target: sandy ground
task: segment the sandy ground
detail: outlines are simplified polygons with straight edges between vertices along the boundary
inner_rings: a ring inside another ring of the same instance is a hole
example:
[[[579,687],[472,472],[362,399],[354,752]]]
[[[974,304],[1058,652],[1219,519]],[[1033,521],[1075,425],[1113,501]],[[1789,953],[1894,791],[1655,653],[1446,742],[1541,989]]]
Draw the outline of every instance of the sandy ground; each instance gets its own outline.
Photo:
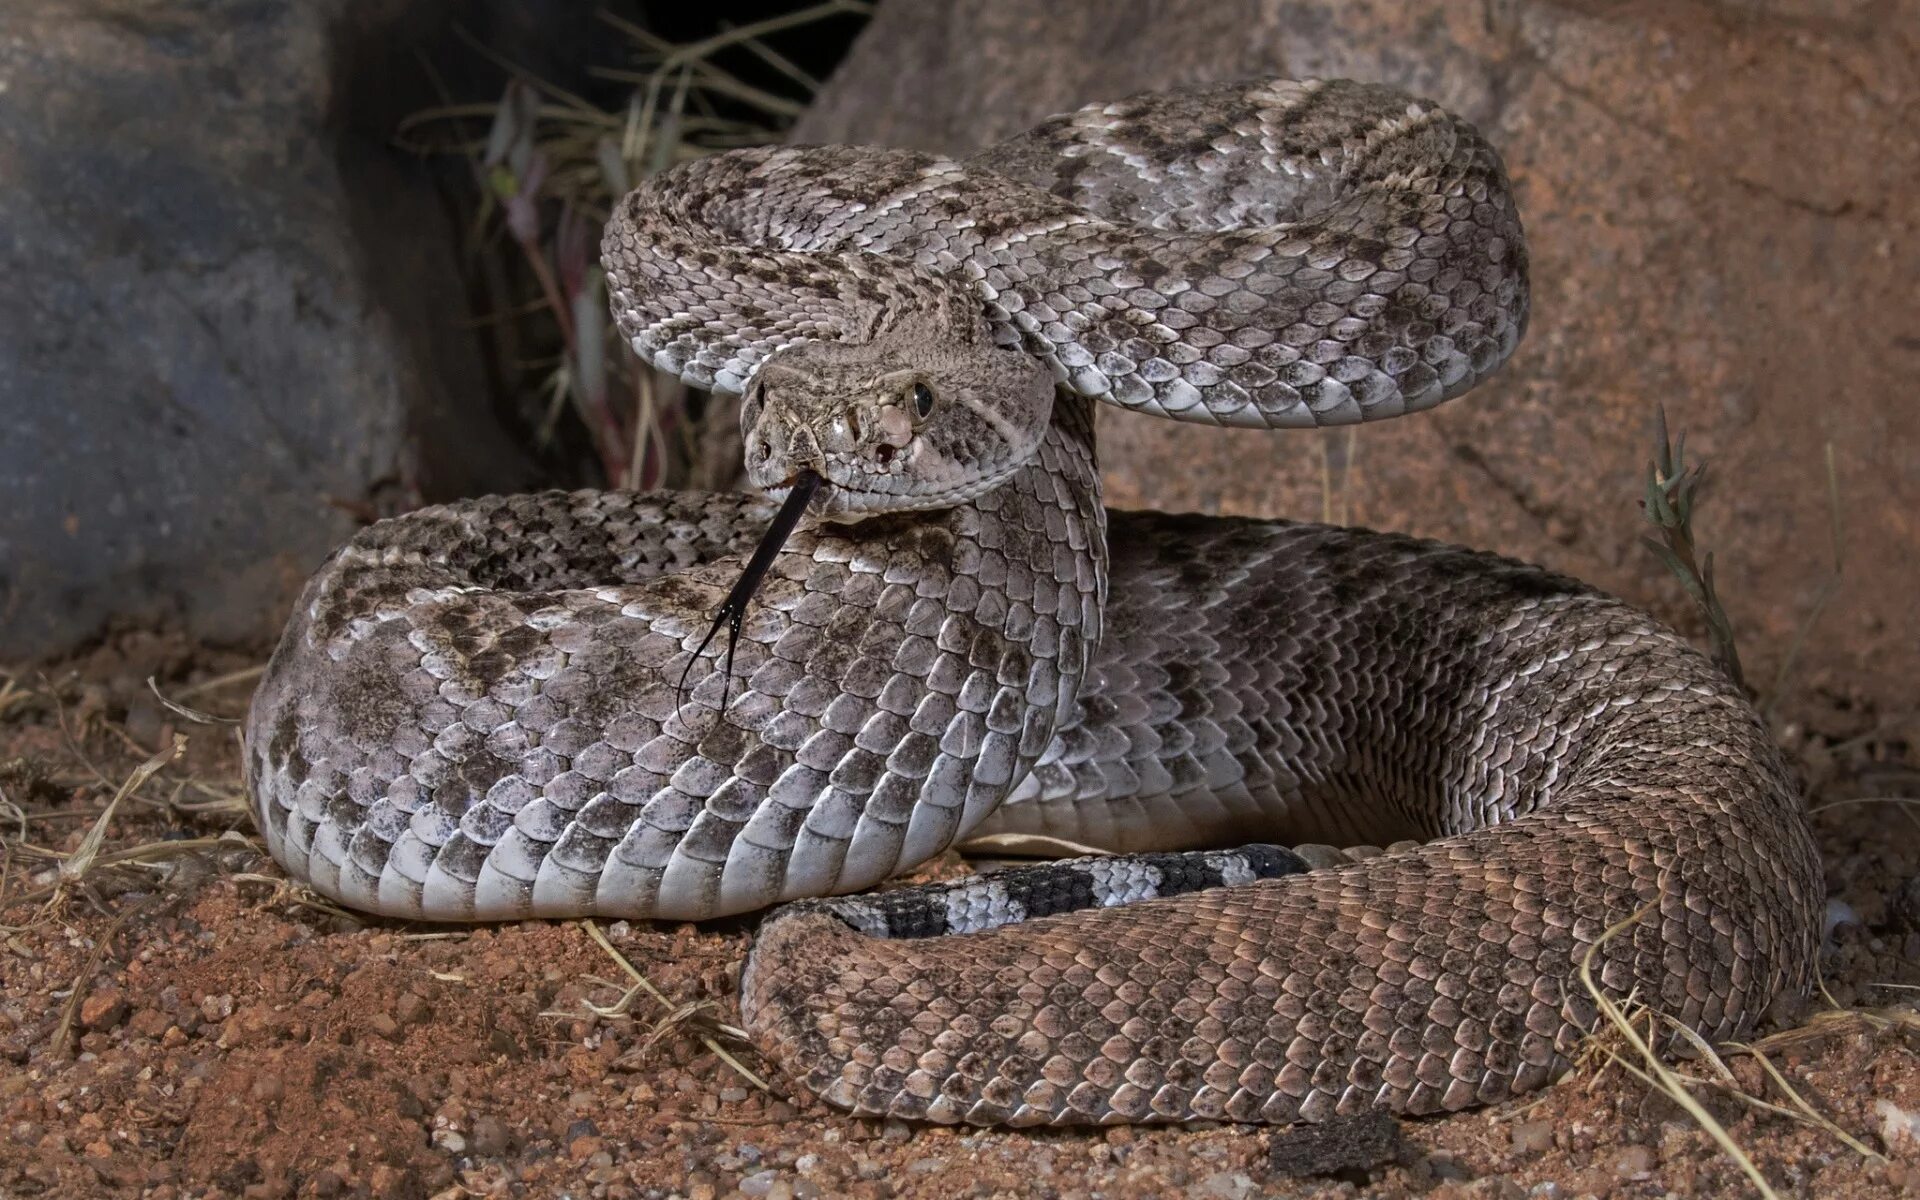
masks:
[[[330,910],[294,886],[260,853],[241,803],[233,727],[193,723],[161,706],[144,681],[217,715],[241,710],[257,660],[154,634],[126,633],[80,660],[0,682],[0,1196],[204,1196],[937,1197],[1382,1196],[1537,1198],[1757,1195],[1741,1169],[1684,1110],[1607,1058],[1631,1050],[1617,1033],[1598,1037],[1583,1068],[1535,1098],[1452,1118],[1349,1128],[1325,1135],[1227,1127],[1032,1133],[961,1131],[846,1119],[789,1091],[753,1052],[726,1037],[748,926],[604,924],[605,947],[582,922],[449,930],[373,921]],[[1920,973],[1920,820],[1887,796],[1920,796],[1915,717],[1874,714],[1842,695],[1800,699],[1777,725],[1808,780],[1838,920],[1824,968],[1829,999],[1775,1015],[1759,1056],[1729,1051],[1725,1078],[1693,1090],[1781,1196],[1860,1197],[1920,1193],[1920,1142],[1900,1133],[1920,1104],[1919,1018],[1905,1006]],[[1715,1079],[1713,1064],[1694,1060],[1681,1073]],[[645,976],[660,998],[637,986],[620,959]],[[1302,1163],[1335,1173],[1294,1177]]]

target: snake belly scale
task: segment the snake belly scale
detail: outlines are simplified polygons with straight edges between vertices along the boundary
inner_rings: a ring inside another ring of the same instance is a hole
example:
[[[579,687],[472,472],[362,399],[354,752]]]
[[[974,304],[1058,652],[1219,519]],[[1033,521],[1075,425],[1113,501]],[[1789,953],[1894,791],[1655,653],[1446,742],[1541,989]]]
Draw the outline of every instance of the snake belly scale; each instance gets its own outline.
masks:
[[[774,508],[767,497],[595,491],[467,500],[372,525],[329,559],[305,590],[248,713],[246,771],[269,848],[289,872],[342,903],[395,917],[458,921],[586,915],[698,919],[770,907],[741,976],[743,1025],[793,1080],[851,1111],[951,1122],[1297,1121],[1374,1109],[1423,1114],[1498,1100],[1554,1078],[1597,1016],[1578,969],[1716,1038],[1746,1031],[1774,997],[1811,981],[1825,888],[1794,782],[1744,694],[1686,641],[1625,604],[1541,568],[1409,538],[1330,526],[1105,511],[1094,460],[1093,407],[1104,402],[1182,420],[1261,428],[1332,425],[1403,415],[1467,391],[1507,359],[1527,323],[1526,251],[1502,164],[1481,136],[1442,109],[1378,86],[1267,80],[1158,93],[1071,112],[966,160],[862,147],[795,147],[728,152],[656,175],[617,207],[602,247],[616,322],[643,358],[698,385],[741,395],[749,480],[776,500],[804,480],[808,514],[769,569],[741,626],[730,677],[695,649]],[[962,839],[1042,834],[1121,853],[854,896]]]

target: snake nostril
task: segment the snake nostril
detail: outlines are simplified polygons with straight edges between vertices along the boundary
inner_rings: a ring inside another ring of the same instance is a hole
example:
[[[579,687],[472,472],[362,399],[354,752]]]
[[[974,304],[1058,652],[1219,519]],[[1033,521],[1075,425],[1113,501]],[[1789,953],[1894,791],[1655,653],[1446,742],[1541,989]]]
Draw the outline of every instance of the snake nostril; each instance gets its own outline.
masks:
[[[755,439],[752,448],[752,453],[755,461],[763,463],[767,461],[771,452],[768,443],[763,439]]]
[[[875,455],[880,465],[884,467],[891,464],[896,449],[889,443],[879,443],[875,449]]]

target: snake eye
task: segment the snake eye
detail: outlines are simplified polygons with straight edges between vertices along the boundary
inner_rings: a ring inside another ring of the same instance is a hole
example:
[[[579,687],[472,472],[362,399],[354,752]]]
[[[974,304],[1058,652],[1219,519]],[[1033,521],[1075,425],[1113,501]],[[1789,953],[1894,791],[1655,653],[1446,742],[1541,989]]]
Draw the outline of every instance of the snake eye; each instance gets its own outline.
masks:
[[[914,411],[920,419],[925,419],[930,415],[935,403],[935,396],[932,390],[924,383],[915,383],[910,390],[909,394]]]

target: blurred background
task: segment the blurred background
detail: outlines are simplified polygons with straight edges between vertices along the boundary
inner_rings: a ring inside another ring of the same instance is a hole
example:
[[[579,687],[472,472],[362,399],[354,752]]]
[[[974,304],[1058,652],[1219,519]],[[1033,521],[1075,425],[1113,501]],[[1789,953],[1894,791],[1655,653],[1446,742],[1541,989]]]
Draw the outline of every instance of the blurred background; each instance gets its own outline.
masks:
[[[1534,319],[1519,354],[1493,383],[1433,413],[1363,429],[1261,436],[1103,413],[1103,452],[1111,504],[1359,522],[1490,548],[1587,577],[1700,634],[1683,585],[1644,544],[1643,496],[1657,405],[1708,466],[1695,521],[1755,687],[1771,708],[1911,741],[1920,645],[1920,427],[1910,381],[1920,372],[1920,126],[1915,5],[1894,0],[1524,3],[1517,0],[1076,0],[1039,6],[980,0],[562,4],[404,0],[0,0],[0,412],[0,661],[46,661],[128,628],[183,629],[201,644],[258,652],[275,635],[296,588],[331,547],[377,516],[460,495],[552,485],[730,486],[739,460],[733,408],[652,376],[609,336],[596,247],[609,202],[643,174],[717,148],[791,138],[963,151],[1018,131],[1050,112],[1168,84],[1269,73],[1377,79],[1438,100],[1478,123],[1505,152],[1533,247]]]

